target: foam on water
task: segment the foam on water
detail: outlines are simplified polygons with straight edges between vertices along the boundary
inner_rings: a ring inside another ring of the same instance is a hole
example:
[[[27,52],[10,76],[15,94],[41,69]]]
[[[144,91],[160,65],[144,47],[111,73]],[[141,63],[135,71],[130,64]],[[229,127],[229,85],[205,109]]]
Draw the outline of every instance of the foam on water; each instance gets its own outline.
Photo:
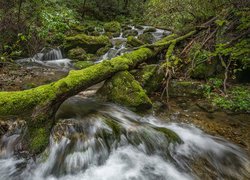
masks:
[[[187,124],[167,123],[153,116],[140,116],[124,108],[111,104],[104,104],[97,106],[92,106],[96,111],[88,111],[84,115],[78,107],[86,100],[73,98],[72,102],[67,103],[76,103],[76,109],[72,109],[77,118],[64,120],[60,120],[58,125],[54,129],[51,136],[51,143],[47,150],[35,160],[31,159],[24,159],[13,154],[14,150],[13,144],[19,136],[14,134],[9,136],[9,141],[5,135],[2,139],[2,149],[9,149],[10,154],[1,153],[0,158],[0,175],[6,179],[14,180],[16,179],[41,180],[107,180],[111,179],[122,180],[176,180],[203,179],[200,175],[195,173],[193,163],[205,162],[203,169],[208,174],[212,172],[211,179],[248,179],[250,175],[249,157],[238,147],[221,138],[215,137],[207,134],[195,127]],[[162,133],[157,131],[156,128],[167,128],[177,133],[183,142],[179,144],[171,143]],[[115,124],[106,123],[107,119],[112,121]],[[121,131],[114,130],[114,127],[120,127]]]

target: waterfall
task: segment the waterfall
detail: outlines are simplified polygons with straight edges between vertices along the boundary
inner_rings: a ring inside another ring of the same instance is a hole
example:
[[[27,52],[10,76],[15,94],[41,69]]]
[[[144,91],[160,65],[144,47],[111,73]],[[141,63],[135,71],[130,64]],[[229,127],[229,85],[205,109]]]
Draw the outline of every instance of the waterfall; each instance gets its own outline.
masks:
[[[60,48],[54,48],[56,49],[52,49],[46,52],[44,52],[42,57],[41,58],[42,61],[55,60],[63,59],[63,56],[61,51]]]

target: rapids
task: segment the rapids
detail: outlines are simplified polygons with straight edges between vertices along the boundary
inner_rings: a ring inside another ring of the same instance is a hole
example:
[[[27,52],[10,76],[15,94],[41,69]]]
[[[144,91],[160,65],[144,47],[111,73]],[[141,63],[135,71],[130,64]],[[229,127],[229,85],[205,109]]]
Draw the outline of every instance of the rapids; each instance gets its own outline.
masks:
[[[69,99],[61,106],[56,116],[58,121],[51,134],[50,140],[50,144],[44,152],[35,158],[28,155],[23,152],[16,151],[21,148],[19,142],[22,133],[25,129],[25,124],[17,125],[13,127],[11,131],[5,134],[2,138],[0,144],[1,148],[0,157],[0,170],[1,180],[17,180],[21,179],[30,180],[108,180],[112,179],[121,180],[178,180],[201,179],[250,179],[250,165],[249,158],[245,152],[235,145],[221,138],[209,135],[192,125],[181,123],[168,122],[164,119],[160,119],[150,114],[144,115],[138,115],[123,107],[113,104],[99,102],[93,98],[84,98],[77,96]]]

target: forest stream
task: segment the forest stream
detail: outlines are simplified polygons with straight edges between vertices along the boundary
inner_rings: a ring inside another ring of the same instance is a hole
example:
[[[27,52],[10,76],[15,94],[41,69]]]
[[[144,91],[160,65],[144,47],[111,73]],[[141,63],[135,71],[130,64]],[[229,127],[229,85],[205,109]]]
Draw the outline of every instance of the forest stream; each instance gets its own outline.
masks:
[[[26,129],[26,122],[21,120],[9,122],[6,133],[2,137],[0,141],[0,180],[7,180],[77,180],[81,179],[86,180],[165,180],[218,179],[250,179],[250,165],[249,152],[230,141],[218,136],[212,136],[198,128],[199,123],[192,121],[186,121],[186,117],[176,116],[172,118],[168,115],[161,115],[152,111],[146,113],[138,114],[124,107],[111,103],[100,101],[95,95],[96,89],[89,89],[65,101],[56,113],[57,124],[53,128],[50,137],[50,143],[44,152],[36,156],[30,156],[26,151],[22,151],[21,138]],[[45,53],[41,52],[30,58],[18,60],[21,66],[35,69],[41,67],[52,68],[54,72],[62,72],[61,76],[65,76],[69,70],[73,69],[71,60],[66,58],[58,47]],[[98,58],[95,63],[112,58],[132,50],[126,47],[126,40],[121,32],[119,36],[111,39],[112,47],[103,55]],[[157,29],[153,32],[154,42],[169,34],[166,30]],[[137,30],[139,36],[149,26],[143,26],[142,31],[131,25],[131,30]],[[177,114],[186,112],[177,110]],[[46,74],[42,75],[51,76]]]

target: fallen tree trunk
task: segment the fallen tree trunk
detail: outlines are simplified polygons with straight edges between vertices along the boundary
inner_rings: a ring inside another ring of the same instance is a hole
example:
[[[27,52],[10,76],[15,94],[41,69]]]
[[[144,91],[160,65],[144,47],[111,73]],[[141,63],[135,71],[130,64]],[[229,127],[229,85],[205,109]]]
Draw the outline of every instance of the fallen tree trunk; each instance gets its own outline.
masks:
[[[108,61],[104,61],[98,64],[94,65],[82,70],[71,70],[68,76],[53,83],[37,87],[29,90],[12,92],[0,92],[0,116],[11,115],[18,115],[29,112],[32,112],[32,117],[27,121],[28,129],[27,135],[25,137],[29,149],[34,153],[39,153],[48,145],[50,131],[54,123],[54,116],[60,105],[68,98],[79,93],[92,85],[96,84],[110,77],[120,71],[132,69],[140,63],[154,56],[168,45],[174,41],[178,42],[191,36],[195,33],[192,32],[172,40],[164,39],[153,45],[154,49],[146,47],[142,47],[132,52],[114,58]]]

